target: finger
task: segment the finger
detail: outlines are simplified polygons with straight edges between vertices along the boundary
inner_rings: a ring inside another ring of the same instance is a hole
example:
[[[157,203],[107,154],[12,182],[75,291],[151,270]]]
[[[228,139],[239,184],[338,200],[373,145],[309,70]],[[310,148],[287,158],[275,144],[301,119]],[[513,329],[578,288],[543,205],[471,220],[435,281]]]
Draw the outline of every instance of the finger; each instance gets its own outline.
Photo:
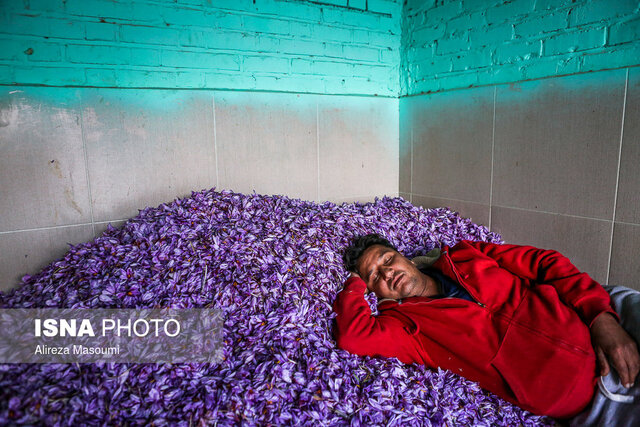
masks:
[[[600,376],[604,376],[608,375],[609,371],[609,365],[606,357],[604,353],[601,348],[596,348],[596,353],[598,364],[600,368]]]
[[[610,355],[610,359],[611,363],[618,374],[621,382],[626,388],[630,384],[630,380],[631,376],[629,367],[627,363],[626,352],[622,351],[618,351]]]
[[[630,359],[629,357],[628,362],[630,377],[628,385],[632,386],[636,381],[640,372],[640,355],[636,345],[632,349]]]
[[[627,361],[631,362],[630,353],[626,349],[622,348],[612,352],[609,355],[609,357],[611,364],[618,374],[620,381],[624,386],[628,388],[631,381],[631,372],[629,364]]]

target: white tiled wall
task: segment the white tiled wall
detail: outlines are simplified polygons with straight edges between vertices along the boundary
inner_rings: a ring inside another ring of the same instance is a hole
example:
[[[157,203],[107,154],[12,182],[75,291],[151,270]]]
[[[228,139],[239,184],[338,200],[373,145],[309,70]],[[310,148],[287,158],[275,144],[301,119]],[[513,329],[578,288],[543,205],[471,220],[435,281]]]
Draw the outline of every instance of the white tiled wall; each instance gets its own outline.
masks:
[[[212,187],[322,201],[368,201],[379,195],[398,196],[398,99],[390,98],[272,93],[183,90],[89,89],[16,87],[2,89],[0,95],[0,289],[7,289],[17,285],[22,274],[32,274],[65,253],[69,245],[90,240],[101,233],[110,222],[117,226],[146,206],[153,206]]]

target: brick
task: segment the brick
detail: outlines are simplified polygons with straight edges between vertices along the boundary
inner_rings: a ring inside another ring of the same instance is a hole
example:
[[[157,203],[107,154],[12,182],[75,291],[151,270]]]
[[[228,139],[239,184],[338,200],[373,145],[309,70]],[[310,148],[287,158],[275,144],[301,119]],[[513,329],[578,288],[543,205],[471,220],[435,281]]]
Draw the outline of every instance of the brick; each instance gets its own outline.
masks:
[[[181,46],[192,47],[196,47],[203,48],[207,47],[207,40],[217,34],[216,30],[186,30],[181,31],[179,35],[179,42]]]
[[[430,45],[424,46],[419,48],[409,49],[405,51],[406,60],[410,63],[422,61],[427,60],[433,60],[434,57],[436,57],[434,50],[435,50],[435,45]]]
[[[635,42],[640,41],[640,18],[616,24],[611,26],[609,32],[609,45],[616,45],[629,42]]]
[[[224,31],[216,29],[196,31],[182,31],[180,37],[180,42],[181,46],[208,48],[229,50],[250,51],[257,51],[257,36],[249,34],[237,32]],[[275,43],[278,39],[273,39]]]
[[[154,49],[132,48],[130,50],[130,65],[153,66],[161,66],[160,53],[158,50]]]
[[[400,56],[400,49],[391,49],[380,49],[380,62],[384,64],[390,64],[392,65],[399,64]]]
[[[66,50],[66,58],[70,63],[89,64],[128,64],[130,61],[130,50],[127,48],[106,46],[84,45],[67,45]]]
[[[87,68],[86,71],[86,78],[87,84],[91,86],[108,87],[115,87],[117,84],[117,74],[114,69],[98,68]]]
[[[530,18],[514,26],[516,36],[525,38],[541,36],[547,33],[563,31],[568,27],[568,11],[561,11],[556,13],[547,14],[543,16],[535,18]]]
[[[402,30],[401,24],[401,20],[393,16],[383,15],[379,15],[379,19],[380,27],[378,28],[384,28],[388,29],[395,34],[401,34]]]
[[[348,0],[348,7],[357,9],[362,10],[366,10],[366,6],[367,0]]]
[[[520,65],[512,64],[504,64],[502,65],[488,68],[479,71],[478,76],[478,82],[482,84],[497,84],[520,81],[524,80],[524,73],[523,69]]]
[[[381,15],[369,14],[365,14],[360,11],[344,9],[328,8],[322,8],[322,22],[342,24],[348,26],[371,29],[372,30],[378,30],[381,28],[386,28],[382,26]]]
[[[449,56],[453,65],[453,71],[464,71],[479,68],[491,66],[491,49],[484,49],[482,50],[475,50],[460,52]]]
[[[85,25],[85,39],[93,41],[112,41],[116,40],[119,29],[118,24],[106,23],[101,23],[87,22]]]
[[[84,69],[66,67],[68,68],[57,67],[53,68],[37,67],[16,67],[14,71],[15,75],[15,80],[17,84],[37,84],[60,85],[81,85],[85,83],[85,76]]]
[[[344,60],[345,58],[343,51],[345,45],[338,43],[323,42],[324,50],[324,56],[330,58],[335,58],[340,60]],[[355,45],[352,47],[356,47],[359,45]]]
[[[219,11],[208,11],[207,15],[212,21],[212,25],[214,28],[223,29],[240,30],[242,26],[242,16],[238,14],[234,14],[226,12]]]
[[[593,23],[606,21],[610,19],[625,16],[631,16],[638,6],[637,0],[618,0],[614,1],[608,0],[592,0],[572,9],[570,13],[570,26],[578,26]]]
[[[394,67],[383,66],[361,65],[353,65],[353,70],[352,77],[360,77],[369,78],[373,80],[380,81],[384,81],[388,80],[390,76],[398,75],[398,69]]]
[[[289,22],[287,21],[269,18],[265,18],[250,16],[243,16],[243,28],[245,31],[261,33],[288,35],[290,35]]]
[[[325,54],[326,43],[314,41],[307,41],[283,39],[278,41],[278,45],[274,45],[273,41],[269,41],[268,45],[264,48],[275,49],[271,51],[280,53],[297,54],[306,55],[321,56]],[[259,38],[259,48],[263,49],[263,45],[268,41],[264,38]]]
[[[161,62],[163,66],[167,66],[179,68],[199,68],[209,69],[209,68],[240,71],[239,60],[237,56],[233,55],[210,53],[176,51],[166,50],[162,52]]]
[[[47,62],[58,62],[63,60],[62,49],[60,45],[52,43],[44,43],[32,42],[26,44],[29,46],[26,50],[32,53],[28,54],[23,51],[23,55],[25,56],[28,61],[32,61],[36,62],[40,61]]]
[[[547,58],[541,58],[536,61],[532,61],[527,64],[523,64],[522,68],[526,79],[532,79],[560,75],[573,74],[579,71],[579,56],[576,55],[572,56],[564,55]]]
[[[0,33],[15,35],[29,35],[47,37],[49,36],[49,30],[47,21],[39,16],[30,16],[5,13],[1,15],[2,19],[0,21]]]
[[[321,8],[316,5],[310,5],[299,2],[285,2],[273,1],[269,2],[265,1],[261,1],[252,6],[252,11],[264,15],[271,15],[280,18],[293,18],[309,22],[318,22],[322,20],[323,13]],[[238,0],[227,0],[237,8]],[[220,7],[221,0],[215,0],[214,4],[216,7]]]
[[[60,1],[44,0],[29,0],[28,4],[25,4],[25,9],[34,12],[38,11],[51,12],[64,12],[64,2]],[[20,2],[8,2],[8,4],[14,3],[17,4]]]
[[[515,0],[508,3],[489,8],[486,11],[486,19],[489,24],[502,23],[508,21],[512,21],[520,16],[529,14],[534,10],[535,0]]]
[[[434,7],[436,0],[406,0],[404,7],[406,15],[414,15],[423,11]]]
[[[511,24],[504,24],[500,25],[496,25],[485,28],[478,29],[471,32],[469,38],[471,42],[472,46],[492,46],[501,44],[510,41],[513,37],[513,29]]]
[[[368,0],[367,10],[378,13],[382,13],[392,15],[400,15],[402,8],[401,3],[396,3],[395,1],[383,0]]]
[[[604,47],[606,34],[605,28],[596,28],[590,30],[576,31],[552,37],[543,41],[544,49],[544,56],[563,54],[590,49],[602,46]]]
[[[219,31],[205,41],[207,48],[245,51],[254,51],[258,50],[258,38],[254,35],[236,32],[225,32]]]
[[[345,59],[353,59],[359,61],[370,61],[375,62],[379,60],[380,54],[378,49],[374,49],[366,47],[353,46],[349,46],[345,45],[343,48],[343,52]]]
[[[319,0],[318,3],[337,6],[347,7],[347,0]]]
[[[51,19],[47,19],[47,23],[49,30],[48,37],[55,38],[82,40],[85,36],[85,31],[84,24],[82,23],[69,20]]]
[[[452,61],[450,57],[444,58],[438,58],[438,60],[432,61],[426,61],[409,64],[412,70],[412,74],[416,79],[420,79],[442,73],[451,72],[453,69],[453,65]]]
[[[292,59],[291,70],[292,74],[310,74],[333,75],[349,76],[353,74],[355,65],[343,62],[323,61],[317,61],[301,59]]]
[[[14,75],[13,77],[13,72],[14,68],[10,66],[0,65],[0,84],[14,84],[15,82]]]
[[[120,28],[120,40],[122,41],[140,44],[153,44],[167,46],[178,46],[179,32],[175,30],[167,28],[158,28],[142,26],[138,26],[122,25]]]
[[[593,71],[637,65],[637,58],[640,58],[640,46],[637,42],[632,44],[624,45],[619,45],[612,49],[608,49],[604,51],[584,53],[582,57],[581,71]]]
[[[433,41],[438,40],[445,36],[447,27],[443,24],[439,24],[439,25],[427,27],[422,27],[413,31],[410,35],[410,39],[412,43],[421,44],[427,43]]]
[[[188,9],[177,7],[172,7],[170,8],[163,8],[162,13],[163,21],[171,25],[178,25],[190,27],[191,26],[200,26],[207,27],[212,25],[215,21],[215,17],[206,13],[203,9],[198,10],[192,9]],[[237,26],[239,27],[241,22],[240,17],[233,15],[237,20]]]
[[[87,17],[110,18],[115,18],[125,20],[130,20],[132,12],[131,2],[117,2],[105,0],[65,0],[64,3],[66,14]]]
[[[29,47],[30,43],[34,40],[18,40],[7,38],[2,38],[0,41],[0,59],[4,61],[23,61],[23,62],[27,60],[27,56],[25,52]]]
[[[459,33],[463,33],[468,30],[475,28],[482,27],[487,27],[487,22],[485,16],[483,12],[475,12],[473,13],[467,13],[457,18],[452,19],[446,22],[446,33],[450,35],[455,35]]]
[[[256,89],[256,77],[247,75],[228,74],[208,72],[204,72],[205,86],[212,89],[238,89],[249,90]],[[273,89],[273,87],[269,87],[268,89]]]
[[[484,11],[492,7],[503,3],[505,0],[463,0],[463,7],[465,11],[471,11],[481,9],[479,10]]]
[[[120,69],[117,73],[117,82],[119,87],[130,87],[165,88],[176,88],[176,73],[170,72],[154,71],[125,69]]]
[[[534,9],[536,11],[561,10],[567,11],[575,5],[575,3],[564,0],[537,0]]]
[[[313,37],[317,39],[344,42],[351,42],[353,39],[353,29],[342,28],[331,25],[316,25],[313,29]]]
[[[459,73],[450,73],[436,76],[435,80],[438,90],[446,90],[472,87],[478,85],[478,71],[474,70],[469,72]]]
[[[452,1],[444,4],[444,5],[431,9],[427,10],[425,17],[426,21],[427,22],[435,25],[438,22],[443,21],[447,21],[458,16],[463,12],[462,3],[461,1]]]
[[[163,7],[162,5],[155,3],[146,3],[135,1],[131,3],[129,16],[126,19],[127,23],[132,24],[141,24],[153,26],[167,26],[167,22],[165,19],[165,14],[170,14],[177,8],[173,7]]]
[[[295,21],[290,21],[289,23],[291,35],[295,37],[303,37],[308,38],[312,37],[314,25],[307,23],[303,23]]]
[[[204,74],[202,71],[198,70],[193,71],[189,70],[190,71],[182,71],[175,73],[176,86],[182,88],[202,88],[206,87],[206,83]]]
[[[438,55],[447,54],[461,51],[468,50],[470,47],[467,34],[464,38],[442,39],[437,41],[436,51]]]
[[[284,58],[271,57],[262,55],[264,56],[243,57],[243,71],[259,71],[275,73],[289,73],[290,67],[289,60]]]
[[[539,57],[540,51],[540,42],[518,42],[514,43],[510,43],[498,46],[496,49],[495,61],[499,64],[503,64],[516,62],[524,60],[528,60],[532,58]]]
[[[368,41],[364,40],[360,40],[354,32],[354,42],[359,43],[367,43],[373,46],[380,47],[400,47],[400,37],[387,31],[387,32],[368,31]]]

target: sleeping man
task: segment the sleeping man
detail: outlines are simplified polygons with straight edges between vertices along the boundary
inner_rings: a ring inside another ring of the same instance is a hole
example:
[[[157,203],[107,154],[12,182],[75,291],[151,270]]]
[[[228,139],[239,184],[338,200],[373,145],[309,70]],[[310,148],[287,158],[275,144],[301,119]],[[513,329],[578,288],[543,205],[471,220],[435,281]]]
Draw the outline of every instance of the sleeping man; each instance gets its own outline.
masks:
[[[640,369],[640,358],[636,341],[620,326],[618,314],[612,309],[610,296],[605,289],[556,251],[543,250],[532,247],[463,241],[450,248],[446,247],[410,261],[402,255],[386,240],[376,234],[357,238],[344,254],[345,267],[352,273],[335,301],[336,322],[335,335],[338,346],[354,354],[398,358],[401,362],[423,364],[431,368],[442,367],[478,383],[483,388],[534,413],[561,418],[574,417],[592,402],[599,374],[608,375],[610,363],[618,374],[622,385],[610,392],[600,383],[607,404],[599,406],[600,416],[623,412],[628,416],[640,406],[639,402],[631,403],[639,387],[634,385]],[[366,292],[374,292],[378,298],[378,315],[374,317],[364,296]],[[639,292],[631,296],[638,302]],[[635,313],[640,312],[640,305],[635,305]]]

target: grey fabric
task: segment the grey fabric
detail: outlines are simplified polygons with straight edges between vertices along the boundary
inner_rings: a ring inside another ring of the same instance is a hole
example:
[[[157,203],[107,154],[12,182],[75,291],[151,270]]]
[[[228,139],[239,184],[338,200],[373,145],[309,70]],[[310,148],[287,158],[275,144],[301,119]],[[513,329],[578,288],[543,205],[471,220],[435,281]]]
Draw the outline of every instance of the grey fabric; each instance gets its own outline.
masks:
[[[435,248],[431,250],[425,255],[414,257],[411,261],[420,269],[429,267],[433,265],[437,261],[441,254],[440,248]]]
[[[586,410],[571,420],[570,426],[634,427],[640,425],[640,381],[636,381],[635,385],[629,389],[624,388],[613,368],[608,376],[602,377],[593,402]],[[605,286],[611,297],[613,307],[620,316],[622,327],[640,344],[640,292],[621,286]],[[632,402],[623,402],[619,400],[627,400]]]

